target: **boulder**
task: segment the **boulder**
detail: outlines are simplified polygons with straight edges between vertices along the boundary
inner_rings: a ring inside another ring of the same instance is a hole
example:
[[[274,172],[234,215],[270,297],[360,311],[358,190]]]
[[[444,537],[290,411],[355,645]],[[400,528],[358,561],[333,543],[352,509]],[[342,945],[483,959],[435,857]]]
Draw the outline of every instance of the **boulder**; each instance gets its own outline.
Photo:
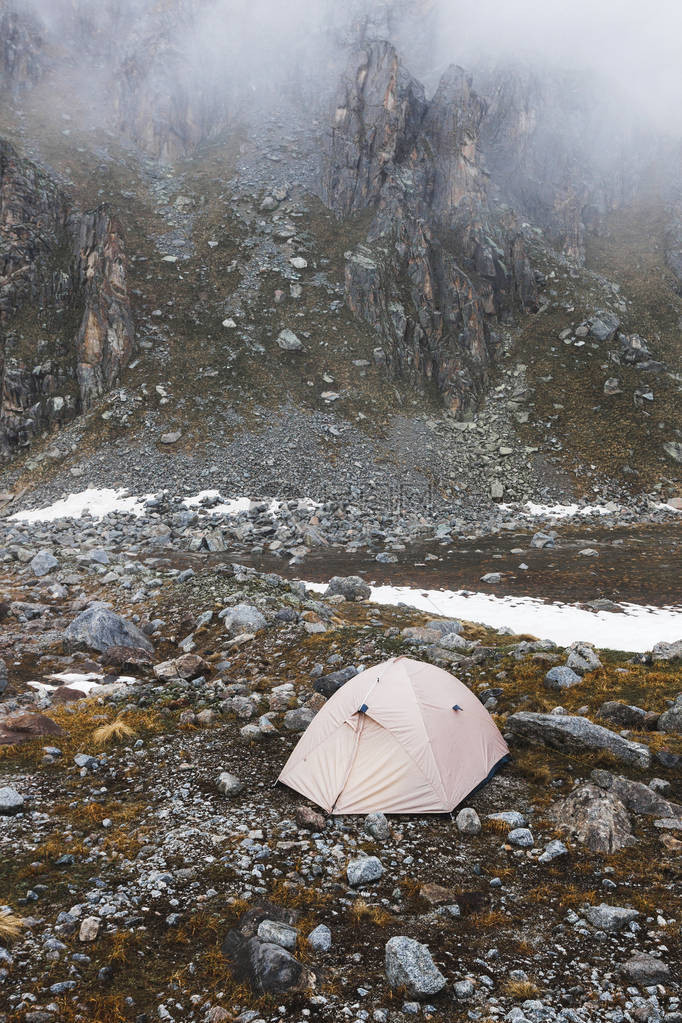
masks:
[[[260,922],[258,926],[257,935],[262,942],[269,942],[280,946],[290,951],[294,950],[297,944],[298,934],[296,928],[284,922],[267,919]]]
[[[446,979],[436,966],[427,946],[407,936],[394,936],[387,942],[385,950],[385,966],[388,983],[392,989],[404,989],[410,997],[420,999],[436,995],[445,987]]]
[[[22,811],[24,806],[24,797],[13,788],[8,786],[0,787],[0,816],[10,816]]]
[[[267,624],[265,617],[255,606],[246,604],[238,604],[227,610],[224,616],[225,626],[229,635],[234,637],[246,634],[254,634],[266,628]]]
[[[678,660],[682,659],[682,639],[670,643],[662,642],[655,645],[652,650],[651,657],[652,661],[665,661]]]
[[[629,740],[581,716],[559,715],[530,712],[517,712],[507,719],[507,728],[512,734],[535,745],[546,746],[568,754],[584,755],[590,752],[609,752],[617,759],[634,766],[647,769],[651,762],[651,753],[648,747]]]
[[[627,809],[636,814],[644,814],[661,818],[674,817],[682,814],[682,805],[671,802],[655,791],[648,785],[619,776],[615,776],[604,770],[596,770],[592,772],[592,780],[602,788],[609,791],[620,800]]]
[[[327,698],[331,697],[337,691],[348,681],[358,674],[357,668],[352,665],[330,673],[321,677],[315,682],[314,687],[315,691]]]
[[[615,724],[622,728],[632,728],[638,730],[644,730],[647,713],[644,709],[632,705],[628,705],[618,701],[606,701],[599,709],[598,716]]]
[[[548,671],[544,679],[544,687],[553,690],[563,690],[571,688],[582,681],[581,677],[570,666],[555,666]]]
[[[654,956],[638,951],[621,967],[621,972],[631,981],[644,987],[652,986],[658,984],[667,984],[671,977],[670,969],[666,963]]]
[[[584,916],[593,927],[611,933],[617,933],[638,917],[640,912],[633,909],[611,906],[603,903],[596,906],[590,906],[584,911]]]
[[[380,860],[375,856],[363,856],[352,859],[347,866],[347,876],[348,882],[351,887],[359,887],[372,882],[379,880],[384,873],[384,869]]]
[[[346,600],[353,601],[368,600],[371,594],[371,588],[365,581],[358,576],[352,576],[344,577],[334,576],[329,583],[325,595],[327,596],[342,595]]]
[[[63,735],[63,729],[50,718],[42,714],[32,713],[16,713],[5,717],[0,722],[0,745],[17,745],[29,741],[35,737],[47,735]]]
[[[48,551],[41,551],[32,558],[30,565],[31,569],[34,575],[39,578],[47,575],[59,567],[59,561]]]
[[[67,648],[83,648],[94,649],[105,654],[110,648],[122,646],[136,648],[152,653],[154,648],[148,637],[134,625],[126,621],[109,609],[101,605],[93,605],[81,613],[67,628],[64,635]]]
[[[612,793],[604,790],[591,783],[586,783],[575,789],[567,798],[556,803],[550,808],[549,815],[560,827],[564,829],[593,852],[609,854],[634,844],[629,815],[623,803]]]

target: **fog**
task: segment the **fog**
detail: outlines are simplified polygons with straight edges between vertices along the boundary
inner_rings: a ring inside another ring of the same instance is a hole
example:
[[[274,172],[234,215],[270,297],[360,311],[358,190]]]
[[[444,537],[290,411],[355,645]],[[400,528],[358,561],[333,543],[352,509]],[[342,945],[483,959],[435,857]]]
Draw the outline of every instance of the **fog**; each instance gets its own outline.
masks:
[[[245,104],[250,94],[277,95],[296,82],[321,101],[333,90],[348,45],[363,35],[390,35],[400,48],[410,69],[433,90],[439,73],[452,61],[478,72],[497,64],[513,63],[553,74],[571,72],[599,105],[631,126],[646,124],[665,135],[682,136],[682,62],[679,57],[682,34],[682,3],[675,0],[459,0],[208,0],[14,0],[22,11],[30,5],[54,37],[78,38],[100,62],[101,76],[113,75],[131,47],[144,55],[150,35],[162,24],[168,54],[172,53],[177,79],[185,89],[222,92]],[[147,72],[155,73],[151,60]]]

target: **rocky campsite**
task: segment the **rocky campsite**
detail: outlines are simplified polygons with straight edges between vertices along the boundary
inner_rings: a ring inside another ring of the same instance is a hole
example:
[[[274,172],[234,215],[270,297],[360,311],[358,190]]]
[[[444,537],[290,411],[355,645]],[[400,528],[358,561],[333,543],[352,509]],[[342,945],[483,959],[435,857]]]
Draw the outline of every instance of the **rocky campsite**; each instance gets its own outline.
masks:
[[[532,0],[354,0],[342,6],[327,0],[0,0],[0,1023],[407,1023],[681,1023],[682,1010],[682,148],[679,12],[662,0],[643,12],[628,0],[555,12]]]

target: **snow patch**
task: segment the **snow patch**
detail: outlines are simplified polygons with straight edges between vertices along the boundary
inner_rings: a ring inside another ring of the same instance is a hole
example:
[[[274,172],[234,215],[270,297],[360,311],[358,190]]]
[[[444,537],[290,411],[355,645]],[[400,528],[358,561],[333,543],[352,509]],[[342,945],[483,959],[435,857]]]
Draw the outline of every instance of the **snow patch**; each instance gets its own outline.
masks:
[[[19,512],[10,517],[9,521],[32,522],[48,522],[63,518],[79,518],[85,513],[89,513],[96,518],[102,518],[112,512],[120,512],[139,516],[144,513],[144,503],[146,499],[128,495],[128,491],[124,489],[117,490],[109,488],[101,489],[92,488],[66,497],[45,508]]]
[[[494,628],[510,628],[517,634],[528,634],[566,646],[575,641],[589,642],[600,648],[632,652],[647,652],[658,642],[674,642],[682,637],[682,607],[654,607],[622,603],[622,613],[601,611],[593,612],[572,604],[548,603],[529,597],[501,597],[468,591],[425,590],[402,586],[373,586],[370,601],[378,604],[395,606],[400,603],[431,614],[475,622]],[[326,584],[305,583],[314,592],[324,592]]]

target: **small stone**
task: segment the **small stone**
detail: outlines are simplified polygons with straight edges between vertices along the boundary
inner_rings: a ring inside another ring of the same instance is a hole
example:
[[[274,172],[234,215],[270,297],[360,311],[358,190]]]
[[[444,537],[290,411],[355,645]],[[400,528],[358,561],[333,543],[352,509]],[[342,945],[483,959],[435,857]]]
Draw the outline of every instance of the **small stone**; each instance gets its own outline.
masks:
[[[291,709],[284,714],[284,725],[287,730],[297,732],[305,731],[315,717],[315,712],[308,706]]]
[[[522,848],[531,848],[535,842],[531,831],[527,828],[514,828],[507,836],[507,842],[512,845]]]
[[[227,796],[235,796],[243,790],[244,785],[238,777],[228,772],[221,772],[217,780],[217,785],[218,791]]]
[[[473,982],[468,979],[464,979],[454,984],[454,995],[459,1000],[467,1000],[473,997],[475,990]]]
[[[326,822],[324,816],[317,812],[309,806],[299,806],[296,810],[296,821],[299,828],[316,832],[324,830]]]
[[[363,823],[363,830],[377,841],[382,842],[387,841],[391,836],[391,830],[386,817],[382,812],[368,814]]]
[[[290,951],[294,950],[296,946],[298,936],[298,932],[294,927],[282,922],[266,919],[259,924],[257,933],[258,937],[261,941],[276,944]]]
[[[332,935],[330,930],[325,924],[320,924],[309,933],[306,940],[313,951],[320,952],[326,952],[331,948],[332,942]]]
[[[472,808],[463,808],[458,814],[455,822],[458,829],[461,833],[475,835],[481,831],[481,824],[480,819],[476,811]]]
[[[59,567],[59,563],[55,557],[48,551],[40,551],[31,561],[30,566],[33,573],[36,577],[43,577]]]
[[[79,940],[84,943],[95,941],[99,935],[101,926],[101,920],[97,917],[90,917],[84,919],[81,924],[79,932]]]
[[[564,843],[559,840],[553,840],[546,846],[544,851],[538,858],[538,862],[545,864],[551,862],[555,859],[567,854],[568,850]]]
[[[284,329],[277,338],[277,345],[284,351],[297,352],[303,350],[303,344],[295,333],[288,329]]]

